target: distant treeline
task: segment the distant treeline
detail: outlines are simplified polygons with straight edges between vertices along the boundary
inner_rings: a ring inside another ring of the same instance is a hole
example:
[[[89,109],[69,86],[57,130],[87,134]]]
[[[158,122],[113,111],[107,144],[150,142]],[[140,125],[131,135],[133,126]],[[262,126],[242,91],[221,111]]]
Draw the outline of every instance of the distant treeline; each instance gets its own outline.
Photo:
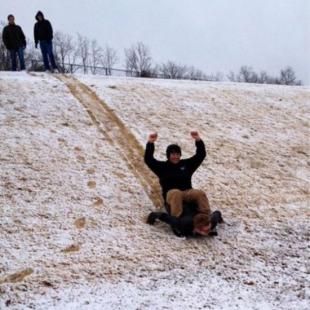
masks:
[[[279,71],[279,76],[272,76],[264,71],[258,73],[248,66],[242,66],[237,74],[231,71],[227,76],[220,72],[207,74],[201,70],[191,66],[180,64],[170,60],[165,63],[154,65],[149,48],[142,42],[138,42],[130,47],[124,49],[124,58],[125,62],[123,71],[132,76],[149,77],[155,77],[173,79],[185,79],[196,80],[219,81],[227,80],[235,82],[270,84],[295,85],[302,85],[301,81],[297,79],[296,75],[293,69],[289,66]],[[116,65],[119,65],[119,56],[117,51],[113,48],[107,45],[103,47],[98,44],[97,40],[91,40],[87,37],[78,34],[74,37],[56,30],[53,41],[56,62],[61,72],[69,72],[68,63],[70,66],[70,72],[80,69],[85,73],[89,72],[93,74],[102,73],[100,69],[104,68],[104,74],[108,75],[112,75]],[[25,59],[26,67],[30,70],[36,71],[43,70],[41,62],[41,54],[38,49],[35,49],[33,40],[27,39],[27,47],[25,50]],[[10,66],[9,56],[5,47],[2,41],[2,30],[5,25],[5,22],[0,22],[0,70],[9,70]]]

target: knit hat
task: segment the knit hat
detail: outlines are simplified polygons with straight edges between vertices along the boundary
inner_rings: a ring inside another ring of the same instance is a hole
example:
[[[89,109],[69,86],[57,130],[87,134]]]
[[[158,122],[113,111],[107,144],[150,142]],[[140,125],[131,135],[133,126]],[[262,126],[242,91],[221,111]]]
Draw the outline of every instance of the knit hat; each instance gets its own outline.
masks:
[[[170,158],[170,154],[173,153],[177,153],[181,155],[181,149],[179,145],[175,144],[172,144],[168,146],[166,150],[166,155],[168,159]]]

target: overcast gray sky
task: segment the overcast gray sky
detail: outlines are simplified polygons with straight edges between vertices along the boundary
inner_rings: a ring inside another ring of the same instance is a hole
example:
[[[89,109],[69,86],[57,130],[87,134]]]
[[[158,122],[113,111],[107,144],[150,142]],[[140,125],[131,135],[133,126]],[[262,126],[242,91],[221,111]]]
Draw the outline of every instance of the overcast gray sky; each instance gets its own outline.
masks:
[[[265,70],[271,74],[278,75],[280,69],[290,65],[295,69],[298,78],[310,85],[310,0],[0,0],[0,20],[6,21],[7,14],[14,14],[16,18],[16,23],[22,26],[24,31],[29,38],[33,40],[32,34],[35,14],[38,10],[42,10],[45,15],[51,22],[54,29],[74,35],[78,32],[92,39],[96,39],[102,45],[108,44],[116,49],[123,60],[123,50],[138,41],[144,42],[150,49],[154,63],[161,63],[169,60],[188,65],[193,65],[208,73],[220,71],[226,74],[231,70],[237,72],[242,64],[252,66],[255,71]],[[124,67],[124,63],[120,62],[117,66]]]

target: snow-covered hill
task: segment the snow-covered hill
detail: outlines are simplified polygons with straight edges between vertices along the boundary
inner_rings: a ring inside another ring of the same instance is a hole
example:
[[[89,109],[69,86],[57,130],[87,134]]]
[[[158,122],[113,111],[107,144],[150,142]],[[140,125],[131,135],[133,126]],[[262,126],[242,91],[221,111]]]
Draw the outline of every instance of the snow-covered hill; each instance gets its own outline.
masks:
[[[84,76],[68,77],[34,73],[0,73],[0,175],[1,179],[0,216],[0,308],[19,309],[203,309],[308,309],[309,303],[309,184],[310,179],[309,138],[310,88],[275,86]],[[165,147],[176,141],[182,146],[184,158],[194,153],[194,143],[189,134],[191,129],[197,129],[206,143],[208,156],[193,178],[194,186],[206,191],[213,209],[221,209],[227,222],[219,228],[219,236],[214,238],[182,239],[175,237],[164,224],[145,225],[145,216],[161,204],[156,178],[145,167],[142,157],[147,134],[155,130],[160,134],[156,148],[156,158],[164,159]]]

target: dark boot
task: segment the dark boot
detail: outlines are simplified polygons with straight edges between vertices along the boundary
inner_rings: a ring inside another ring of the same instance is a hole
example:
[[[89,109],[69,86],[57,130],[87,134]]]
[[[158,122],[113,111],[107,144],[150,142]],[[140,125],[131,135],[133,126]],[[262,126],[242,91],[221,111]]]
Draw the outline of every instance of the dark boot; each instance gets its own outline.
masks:
[[[218,234],[216,230],[216,228],[217,224],[222,223],[224,223],[224,221],[222,217],[222,215],[220,211],[216,210],[211,215],[211,231],[209,232],[209,236],[217,236]]]

